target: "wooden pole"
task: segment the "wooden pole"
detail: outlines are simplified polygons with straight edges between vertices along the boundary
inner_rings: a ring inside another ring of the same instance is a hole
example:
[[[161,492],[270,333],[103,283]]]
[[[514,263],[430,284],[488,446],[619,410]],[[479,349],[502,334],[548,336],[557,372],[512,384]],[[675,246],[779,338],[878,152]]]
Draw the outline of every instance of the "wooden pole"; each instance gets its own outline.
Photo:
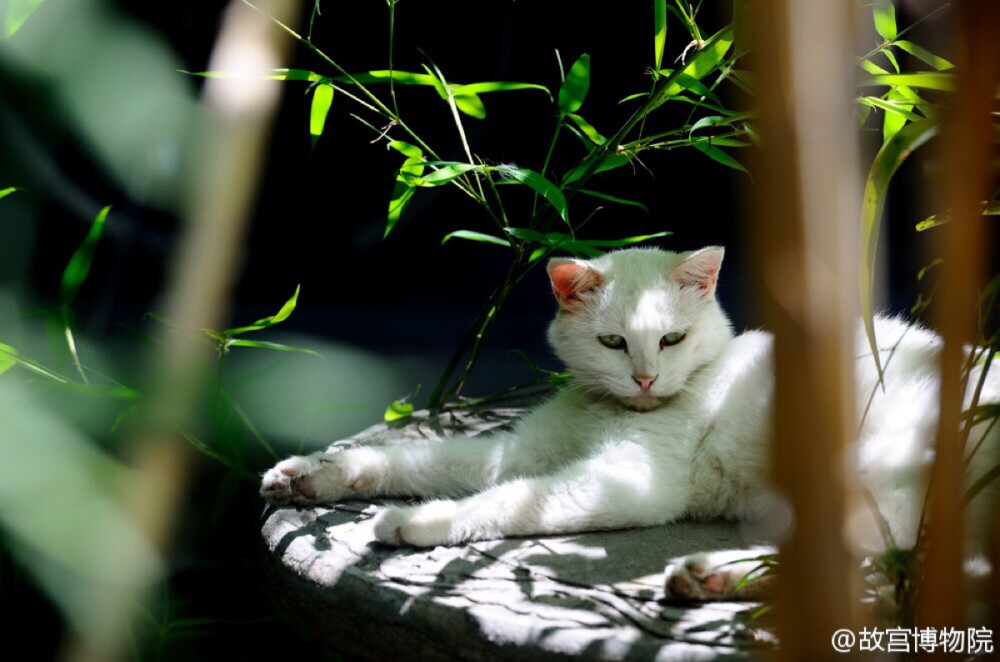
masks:
[[[853,339],[857,317],[856,269],[861,181],[853,120],[854,0],[779,0],[751,5],[754,42],[754,68],[760,80],[758,95],[762,147],[754,172],[752,232],[764,323],[775,335],[776,385],[772,458],[775,485],[794,513],[794,521],[782,542],[777,584],[778,658],[797,661],[837,658],[830,639],[836,630],[851,627],[850,557],[842,537],[845,507],[843,451],[854,430]]]

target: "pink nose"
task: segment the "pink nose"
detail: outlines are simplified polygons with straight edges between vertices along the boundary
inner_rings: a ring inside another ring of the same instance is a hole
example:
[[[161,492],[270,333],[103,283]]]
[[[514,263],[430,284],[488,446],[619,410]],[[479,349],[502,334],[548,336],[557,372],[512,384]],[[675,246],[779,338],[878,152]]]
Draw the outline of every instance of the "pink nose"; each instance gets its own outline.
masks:
[[[651,386],[657,378],[657,376],[639,375],[633,375],[632,377],[635,382],[639,384],[642,391],[647,392],[649,391]]]

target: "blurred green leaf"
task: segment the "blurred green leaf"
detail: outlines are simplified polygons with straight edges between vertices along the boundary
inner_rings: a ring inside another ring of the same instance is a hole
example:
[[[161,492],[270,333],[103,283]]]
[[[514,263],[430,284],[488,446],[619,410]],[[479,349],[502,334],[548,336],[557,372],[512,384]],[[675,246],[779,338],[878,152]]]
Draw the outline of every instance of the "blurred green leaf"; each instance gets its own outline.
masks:
[[[3,39],[9,38],[17,32],[31,15],[45,0],[8,0],[3,17]]]
[[[0,189],[0,199],[1,199],[21,189],[17,187],[7,187],[9,188]]]
[[[585,53],[574,62],[560,88],[558,96],[558,108],[565,113],[575,113],[582,105],[588,93],[590,82],[590,55]]]
[[[916,224],[915,229],[919,232],[948,223],[950,219],[948,215],[933,215],[922,221]],[[982,215],[1000,215],[1000,201],[995,200],[982,203]]]
[[[920,269],[917,274],[917,280],[921,282],[928,272],[937,267],[945,263],[943,258],[934,258],[931,262]]]
[[[544,197],[556,210],[564,221],[569,225],[569,213],[567,203],[561,190],[554,184],[540,174],[532,170],[505,166],[496,167],[506,180],[525,184]]]
[[[70,259],[62,274],[60,293],[61,303],[67,307],[74,299],[80,287],[89,273],[92,263],[94,254],[106,220],[111,207],[106,205],[96,216],[85,239]]]
[[[626,199],[614,196],[604,193],[587,189],[581,189],[579,193],[587,195],[619,204],[628,206],[632,206],[642,210],[647,214],[651,214],[649,210],[645,205],[640,202]]]
[[[110,595],[146,588],[159,577],[163,569],[157,554],[138,527],[122,498],[135,478],[125,465],[99,449],[98,444],[80,433],[15,380],[0,380],[0,503],[0,526],[4,533],[4,545],[33,578],[41,591],[50,597],[77,631],[93,637],[100,625],[106,625],[106,612],[94,608]]]
[[[655,72],[661,68],[667,30],[666,11],[666,0],[654,0],[654,63],[653,67]]]
[[[937,134],[940,125],[936,119],[930,118],[908,124],[883,145],[874,160],[865,183],[862,207],[861,236],[863,256],[861,262],[859,280],[863,322],[875,364],[881,380],[882,367],[875,335],[873,297],[875,260],[882,213],[885,203],[889,182],[902,163],[911,153]]]
[[[511,247],[509,241],[495,236],[468,230],[458,230],[444,236],[441,243],[444,244],[452,238],[458,238],[473,241],[489,243],[507,247]]]
[[[932,67],[938,71],[944,71],[955,67],[951,62],[932,53],[926,49],[914,43],[907,40],[897,40],[893,43],[901,49]]]
[[[232,339],[226,342],[226,347],[253,347],[279,351],[303,353],[319,357],[318,353],[312,350],[273,342],[238,339]]]
[[[897,34],[897,29],[894,6],[891,0],[873,0],[872,6],[874,23],[876,30],[885,40],[890,41],[896,38]]]
[[[249,332],[265,329],[280,323],[287,319],[295,309],[300,290],[300,285],[297,285],[296,289],[292,296],[286,301],[278,312],[274,315],[260,319],[255,322],[251,325],[229,329],[223,332],[224,336],[230,337]]]
[[[2,374],[19,363],[19,359],[17,350],[10,346],[0,342],[0,374]]]
[[[332,105],[334,93],[334,89],[332,85],[324,84],[319,84],[315,88],[311,105],[310,120],[310,132],[312,139],[312,145],[315,146],[319,138],[323,133],[328,113]]]
[[[414,411],[414,407],[412,403],[407,402],[403,400],[398,400],[392,402],[386,409],[383,417],[385,422],[393,422],[411,417]]]

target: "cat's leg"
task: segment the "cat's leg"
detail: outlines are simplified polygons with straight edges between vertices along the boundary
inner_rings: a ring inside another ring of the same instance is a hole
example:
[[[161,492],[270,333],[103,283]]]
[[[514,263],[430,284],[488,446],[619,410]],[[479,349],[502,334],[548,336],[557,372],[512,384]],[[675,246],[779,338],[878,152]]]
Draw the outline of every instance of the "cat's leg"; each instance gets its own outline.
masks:
[[[723,550],[693,554],[673,559],[667,564],[665,572],[665,597],[672,598],[706,600],[750,599],[760,597],[770,583],[771,573],[764,571],[772,563],[776,552],[775,548],[758,547],[753,549]]]
[[[494,484],[506,475],[525,472],[524,457],[512,451],[517,440],[507,431],[484,436],[452,438],[437,442],[417,443],[392,446],[362,446],[333,453],[321,452],[285,459],[264,474],[260,494],[271,504],[311,504],[377,496],[418,496],[467,494]]]
[[[675,519],[685,513],[690,497],[690,487],[686,475],[668,476],[657,475],[646,448],[633,442],[608,445],[596,456],[572,462],[553,474],[513,479],[462,500],[438,500],[411,507],[390,508],[379,515],[375,527],[376,539],[395,545],[430,546],[521,535],[551,534],[657,525]]]

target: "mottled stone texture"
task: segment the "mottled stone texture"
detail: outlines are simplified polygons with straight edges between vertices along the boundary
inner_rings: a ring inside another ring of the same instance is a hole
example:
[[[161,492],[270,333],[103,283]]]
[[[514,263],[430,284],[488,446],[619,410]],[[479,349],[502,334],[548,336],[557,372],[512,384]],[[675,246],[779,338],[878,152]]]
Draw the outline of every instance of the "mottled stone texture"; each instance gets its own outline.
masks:
[[[755,624],[746,625],[746,614],[756,606],[746,603],[663,603],[663,571],[666,560],[679,555],[741,545],[736,525],[726,522],[685,522],[654,528],[549,537],[508,539],[432,549],[394,548],[375,543],[370,520],[390,500],[377,503],[346,502],[327,507],[269,509],[263,525],[262,566],[273,590],[303,623],[339,649],[366,660],[552,660],[564,658],[606,660],[693,660],[746,659],[757,646]],[[406,443],[415,439],[433,439],[462,433],[475,434],[510,422],[533,401],[522,398],[498,406],[455,409],[436,414],[420,411],[407,424],[379,425],[334,446],[356,443]]]

